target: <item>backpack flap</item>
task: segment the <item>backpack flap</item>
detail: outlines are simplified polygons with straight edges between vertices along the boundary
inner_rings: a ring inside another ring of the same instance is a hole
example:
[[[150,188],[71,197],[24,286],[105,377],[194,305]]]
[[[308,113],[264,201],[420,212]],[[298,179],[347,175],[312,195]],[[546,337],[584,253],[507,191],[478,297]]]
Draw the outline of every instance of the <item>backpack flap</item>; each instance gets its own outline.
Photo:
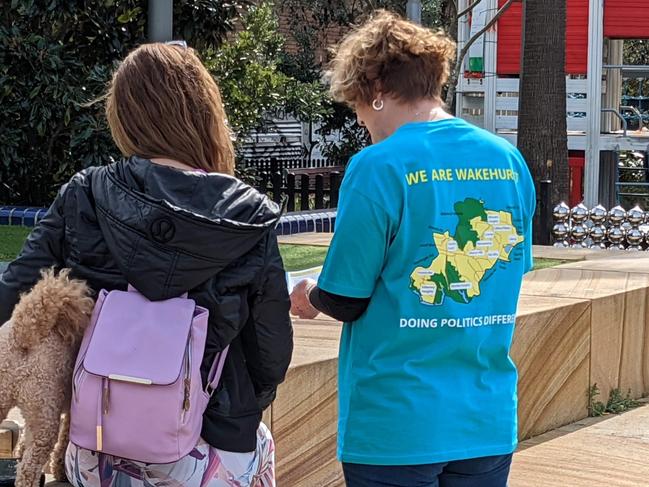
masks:
[[[194,301],[186,298],[173,298],[165,301],[151,302],[139,293],[134,292],[112,291],[107,296],[95,326],[83,363],[84,369],[92,374],[114,380],[141,384],[168,385],[175,383],[179,378],[183,365],[193,318],[196,306]]]

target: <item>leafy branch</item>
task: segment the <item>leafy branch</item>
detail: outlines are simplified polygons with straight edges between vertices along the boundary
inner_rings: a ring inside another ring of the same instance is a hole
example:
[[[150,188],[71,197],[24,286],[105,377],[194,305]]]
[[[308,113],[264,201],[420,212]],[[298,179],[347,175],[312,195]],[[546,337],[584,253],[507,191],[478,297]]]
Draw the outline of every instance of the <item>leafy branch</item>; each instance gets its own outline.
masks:
[[[458,55],[455,67],[448,82],[448,89],[445,102],[447,106],[452,106],[455,96],[457,83],[463,66],[464,60],[472,45],[483,35],[493,27],[500,18],[509,8],[515,1],[519,2],[522,0],[507,0],[507,2],[500,7],[496,13],[486,25],[478,32],[471,37],[463,47]],[[479,4],[481,0],[475,0],[465,9],[457,14],[455,21],[456,21],[471,12]]]

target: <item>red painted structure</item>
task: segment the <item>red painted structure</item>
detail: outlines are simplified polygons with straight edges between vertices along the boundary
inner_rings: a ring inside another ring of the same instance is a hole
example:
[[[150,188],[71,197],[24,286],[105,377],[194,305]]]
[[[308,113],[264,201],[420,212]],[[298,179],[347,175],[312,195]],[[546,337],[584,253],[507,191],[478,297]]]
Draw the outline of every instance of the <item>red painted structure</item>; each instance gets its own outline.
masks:
[[[649,38],[649,0],[604,0],[604,37],[622,39],[644,39]],[[566,51],[566,74],[587,74],[588,32],[589,0],[567,0]],[[522,3],[517,2],[512,4],[506,13],[502,16],[497,25],[498,36],[497,53],[497,75],[518,75],[520,71],[522,20]],[[506,0],[498,0],[499,7],[506,3]]]
[[[583,151],[570,151],[569,156],[570,185],[569,196],[569,203],[571,207],[576,205],[583,201],[583,186],[585,162],[585,156]]]
[[[589,7],[588,0],[567,0],[566,50],[566,74],[587,74],[588,35],[588,25]],[[522,3],[513,3],[497,24],[498,39],[497,48],[497,75],[519,75],[520,67],[522,36]],[[499,7],[506,3],[506,0],[499,0]]]
[[[605,0],[604,5],[604,36],[609,38],[626,39],[638,39],[649,38],[649,1],[645,0]]]
[[[520,67],[522,40],[522,3],[513,3],[497,22],[497,75],[518,75],[520,71]],[[499,0],[499,8],[504,4],[505,0]]]
[[[649,0],[604,0],[604,37],[618,39],[649,39]],[[567,0],[566,37],[566,75],[587,75],[589,32],[589,0]],[[518,77],[520,73],[520,66],[522,42],[522,28],[523,6],[522,2],[514,2],[497,23],[497,75],[503,77]],[[570,206],[577,205],[583,198],[585,155],[583,151],[571,151],[569,155],[570,179]],[[498,0],[499,7],[506,3],[506,0]]]

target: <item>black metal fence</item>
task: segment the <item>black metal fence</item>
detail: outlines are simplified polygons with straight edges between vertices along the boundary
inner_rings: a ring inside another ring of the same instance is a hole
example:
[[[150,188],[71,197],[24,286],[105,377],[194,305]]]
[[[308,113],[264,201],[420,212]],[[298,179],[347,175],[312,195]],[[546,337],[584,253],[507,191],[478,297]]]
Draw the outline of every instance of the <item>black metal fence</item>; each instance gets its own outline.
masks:
[[[340,185],[344,174],[344,167],[333,165],[325,159],[306,160],[302,159],[283,160],[277,159],[247,161],[243,162],[244,174],[239,174],[245,181],[261,192],[268,195],[272,200],[280,204],[286,203],[288,211],[304,211],[337,208],[338,202]],[[19,208],[13,207],[3,207],[0,203],[0,225],[10,221],[19,213],[13,214]],[[21,211],[26,209],[20,207],[22,218],[27,218],[31,225],[39,218],[39,212],[45,212],[44,208],[29,209],[28,213]]]
[[[280,171],[300,169],[305,169],[328,168],[336,166],[334,163],[325,159],[288,159],[270,158],[268,159],[249,159],[244,161],[243,164],[244,168],[257,170],[261,173],[266,172],[274,173]]]
[[[255,181],[254,186],[261,192],[268,195],[271,199],[279,204],[286,204],[287,211],[304,211],[336,208],[338,204],[339,191],[345,167],[335,165],[324,159],[297,159],[287,160],[272,158],[262,160],[258,159],[245,162],[243,167],[253,176]]]
[[[306,211],[316,209],[336,208],[338,204],[339,192],[343,174],[340,170],[315,174],[297,174],[290,172],[284,174],[278,171],[273,173],[261,173],[258,179],[257,189],[261,192],[266,194],[279,204],[286,203],[287,211]]]

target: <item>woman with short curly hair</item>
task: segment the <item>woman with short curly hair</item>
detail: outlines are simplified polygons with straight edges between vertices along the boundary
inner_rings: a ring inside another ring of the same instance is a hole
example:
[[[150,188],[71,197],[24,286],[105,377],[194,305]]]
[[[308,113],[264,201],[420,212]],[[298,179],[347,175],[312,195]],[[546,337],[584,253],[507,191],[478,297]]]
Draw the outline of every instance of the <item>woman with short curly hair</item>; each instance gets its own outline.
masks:
[[[522,155],[506,141],[445,112],[440,97],[456,47],[449,38],[385,12],[378,12],[365,24],[349,33],[338,46],[329,73],[332,96],[354,108],[360,124],[368,128],[373,144],[351,158],[342,186],[334,237],[319,282],[302,281],[292,293],[292,312],[307,319],[321,311],[345,322],[340,347],[338,452],[349,487],[390,486],[505,487],[517,438],[516,369],[509,355],[522,276],[532,268],[531,226],[535,207],[534,185]]]

